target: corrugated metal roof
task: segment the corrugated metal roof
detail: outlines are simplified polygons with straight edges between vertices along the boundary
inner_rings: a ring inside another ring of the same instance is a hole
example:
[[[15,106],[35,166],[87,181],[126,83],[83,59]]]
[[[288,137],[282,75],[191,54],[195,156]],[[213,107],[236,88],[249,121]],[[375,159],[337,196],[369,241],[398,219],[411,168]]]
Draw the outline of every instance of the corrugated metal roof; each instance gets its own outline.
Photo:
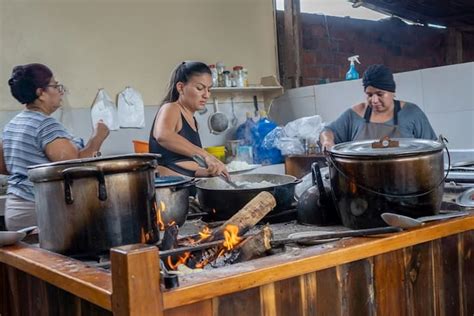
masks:
[[[353,6],[363,6],[376,11],[391,15],[397,16],[401,18],[422,24],[431,24],[440,25],[448,27],[454,27],[462,29],[474,31],[474,0],[347,0],[353,3]]]

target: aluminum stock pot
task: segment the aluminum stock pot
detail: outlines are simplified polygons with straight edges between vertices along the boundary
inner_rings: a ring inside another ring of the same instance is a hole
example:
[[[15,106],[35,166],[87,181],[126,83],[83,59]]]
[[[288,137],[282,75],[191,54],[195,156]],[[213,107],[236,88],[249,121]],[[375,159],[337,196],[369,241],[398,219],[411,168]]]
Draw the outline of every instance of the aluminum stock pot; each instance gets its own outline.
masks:
[[[33,166],[29,168],[28,176],[34,184],[40,243],[40,247],[63,254],[95,254],[108,251],[112,247],[136,243],[156,243],[159,239],[155,201],[154,173],[157,155],[149,154],[132,154],[127,155],[71,160]]]
[[[379,215],[385,212],[390,212],[415,217],[433,215],[438,213],[441,205],[444,186],[444,163],[443,152],[445,144],[437,141],[405,138],[401,139],[366,140],[338,144],[328,151],[327,158],[329,163],[330,179],[333,198],[344,226],[356,229],[382,226],[386,225]]]

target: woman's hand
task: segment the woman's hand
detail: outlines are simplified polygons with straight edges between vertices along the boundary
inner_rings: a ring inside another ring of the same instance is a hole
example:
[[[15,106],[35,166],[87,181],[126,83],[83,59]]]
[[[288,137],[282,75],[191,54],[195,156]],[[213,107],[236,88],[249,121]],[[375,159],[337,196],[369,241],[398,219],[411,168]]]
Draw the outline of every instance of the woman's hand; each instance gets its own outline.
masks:
[[[207,177],[218,176],[222,175],[226,177],[230,176],[229,175],[225,165],[219,160],[215,157],[211,155],[207,155],[209,156],[204,157],[206,163],[208,167],[207,169],[203,168],[200,168],[196,170],[196,176],[199,177]]]
[[[94,133],[93,138],[97,138],[98,140],[102,142],[106,139],[110,132],[109,128],[107,126],[103,121],[104,120],[99,120],[96,124],[94,131]]]

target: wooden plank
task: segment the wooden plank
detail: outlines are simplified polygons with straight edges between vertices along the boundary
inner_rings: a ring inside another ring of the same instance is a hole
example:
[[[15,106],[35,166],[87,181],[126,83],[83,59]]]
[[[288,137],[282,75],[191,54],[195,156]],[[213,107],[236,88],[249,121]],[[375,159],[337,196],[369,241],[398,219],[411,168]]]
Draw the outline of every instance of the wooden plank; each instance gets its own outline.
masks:
[[[163,300],[165,309],[169,309],[180,305],[192,303],[217,296],[223,295],[249,288],[262,285],[339,265],[389,252],[469,230],[474,226],[474,216],[447,220],[442,222],[424,225],[423,227],[381,237],[363,238],[353,238],[336,242],[333,247],[313,247],[307,248],[295,255],[288,253],[253,260],[253,265],[240,264],[195,274],[191,277],[184,276],[180,278],[180,287],[163,293]]]
[[[295,277],[289,279],[283,280],[275,283],[275,298],[277,315],[283,316],[288,315],[303,315],[302,306],[302,296],[299,277]]]
[[[25,272],[49,283],[101,307],[106,309],[111,310],[111,301],[112,285],[110,272],[100,269],[92,268],[77,260],[70,258],[35,247],[22,243],[16,245],[0,248],[0,262],[1,262]]]
[[[110,252],[113,285],[112,302],[112,310],[115,316],[120,316],[163,315],[163,307],[160,285],[160,276],[158,248],[154,246],[139,244],[112,248]]]
[[[208,299],[197,303],[181,306],[170,310],[166,310],[164,313],[165,316],[180,316],[187,315],[198,316],[202,316],[219,315],[213,312],[213,306],[212,299]]]
[[[406,286],[408,298],[407,299],[407,305],[409,309],[409,315],[434,315],[435,309],[433,277],[432,279],[433,269],[431,251],[432,243],[424,243],[406,249],[405,254],[405,270],[407,281]]]
[[[302,305],[302,315],[307,316],[316,315],[317,311],[317,276],[315,272],[300,276],[300,286]]]
[[[283,84],[285,88],[295,88],[301,86],[301,81],[302,41],[300,17],[300,0],[284,0],[284,44],[285,50],[283,58],[284,74],[284,80]]]
[[[1,286],[4,296],[0,304],[0,315],[36,315],[40,316],[57,315],[69,315],[73,316],[88,315],[111,315],[111,312],[101,308],[72,294],[54,286],[46,282],[17,269],[2,264],[1,273]]]
[[[341,291],[342,287],[342,280],[340,279],[341,275],[337,273],[336,268],[324,269],[326,270],[318,271],[316,274],[317,281],[316,310],[317,315],[324,315],[339,316],[343,315],[342,304],[342,295]]]
[[[470,316],[474,314],[474,230],[465,233],[462,237],[462,245],[461,260],[462,276],[463,286],[462,290],[463,296],[462,298],[463,302],[463,307],[464,315]]]
[[[271,283],[263,285],[260,288],[260,295],[261,315],[264,316],[273,316],[277,314],[276,303],[275,289],[275,285],[274,283]]]
[[[342,315],[374,315],[375,313],[373,275],[373,262],[370,258],[365,260],[360,260],[337,267],[338,278],[340,281],[342,297]]]
[[[461,32],[455,28],[449,27],[446,35],[447,39],[446,64],[455,64],[463,62],[463,43],[462,32]]]
[[[407,309],[407,303],[404,289],[405,287],[404,256],[403,250],[397,250],[374,257],[374,292],[376,304],[376,315],[399,316],[408,315]]]
[[[261,315],[260,296],[260,288],[252,288],[247,290],[227,295],[221,296],[216,299],[217,303],[214,309],[216,311],[215,315]]]
[[[435,244],[439,246],[440,251],[434,255],[435,265],[435,279],[440,290],[439,297],[439,315],[462,315],[462,304],[461,285],[460,275],[461,271],[460,266],[460,258],[459,254],[461,239],[461,235],[454,235],[443,238]]]

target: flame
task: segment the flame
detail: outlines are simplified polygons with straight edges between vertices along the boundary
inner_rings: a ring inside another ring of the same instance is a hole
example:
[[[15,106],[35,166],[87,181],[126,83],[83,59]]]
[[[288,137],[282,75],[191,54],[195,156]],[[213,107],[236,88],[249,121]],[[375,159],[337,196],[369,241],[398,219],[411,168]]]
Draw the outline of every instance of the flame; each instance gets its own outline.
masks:
[[[173,270],[175,270],[177,269],[179,265],[184,264],[186,263],[191,254],[190,252],[185,252],[184,254],[180,256],[176,263],[174,265],[172,262],[171,256],[168,256],[167,259],[168,266]]]
[[[205,226],[199,233],[200,238],[195,242],[200,242],[204,240],[209,238],[210,237],[212,232],[209,228],[210,227]]]
[[[164,202],[162,201],[160,201],[160,206],[158,207],[156,200],[155,203],[155,207],[157,215],[157,222],[160,231],[164,231],[166,227],[166,226],[163,221],[162,218],[161,214],[166,210],[166,206]]]
[[[212,212],[212,213],[216,214],[216,211],[213,207]]]
[[[223,246],[228,250],[230,250],[234,248],[242,239],[242,238],[238,236],[238,232],[239,230],[237,226],[235,225],[230,225],[230,224],[225,227],[224,232],[223,231],[225,242],[224,240]]]

